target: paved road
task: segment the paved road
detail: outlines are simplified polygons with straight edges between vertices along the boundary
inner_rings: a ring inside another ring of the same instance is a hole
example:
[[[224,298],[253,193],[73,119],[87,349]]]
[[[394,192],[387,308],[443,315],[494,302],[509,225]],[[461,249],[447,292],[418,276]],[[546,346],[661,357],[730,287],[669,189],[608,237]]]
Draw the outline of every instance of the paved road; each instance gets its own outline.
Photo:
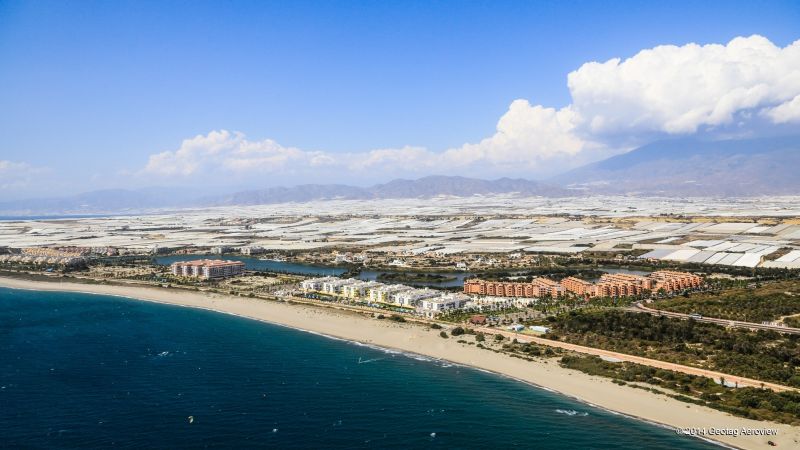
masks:
[[[516,339],[520,342],[529,342],[591,355],[599,356],[621,361],[625,361],[687,374],[707,377],[718,381],[724,379],[727,384],[733,383],[740,387],[761,387],[777,391],[797,391],[797,389],[781,385],[704,369],[631,355],[558,341],[507,331],[499,328],[477,327],[472,326],[473,330],[491,334],[499,334],[511,339]],[[380,312],[387,315],[387,311],[373,308],[316,301],[292,296],[291,301],[357,312]],[[453,327],[453,323],[445,323],[423,318],[414,318],[406,317],[407,320],[424,324],[438,323],[448,328]]]
[[[558,341],[487,327],[478,327],[474,330],[490,334],[500,334],[511,339],[515,339],[519,342],[529,342],[547,346],[560,348],[580,353],[610,358],[614,360],[625,361],[668,370],[694,375],[707,377],[716,380],[724,379],[726,384],[734,383],[740,387],[762,387],[776,391],[798,391],[796,389],[778,384],[766,382],[698,368],[662,361],[594,348]]]
[[[744,328],[756,330],[770,330],[782,333],[791,334],[800,334],[800,328],[795,328],[761,324],[755,323],[707,317],[697,317],[693,318],[689,315],[680,313],[658,310],[646,307],[639,302],[635,306],[628,309],[629,311],[652,314],[653,315],[671,317],[683,319],[692,319],[701,322],[714,323],[728,327],[739,328]]]

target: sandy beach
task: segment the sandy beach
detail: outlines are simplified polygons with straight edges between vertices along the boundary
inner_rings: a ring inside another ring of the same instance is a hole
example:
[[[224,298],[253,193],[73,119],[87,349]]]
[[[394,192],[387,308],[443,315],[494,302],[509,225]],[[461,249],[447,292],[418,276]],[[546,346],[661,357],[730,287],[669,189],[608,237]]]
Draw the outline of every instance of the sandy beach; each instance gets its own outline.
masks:
[[[738,436],[705,436],[710,439],[737,448],[772,448],[766,443],[771,440],[780,448],[800,448],[800,428],[776,423],[755,421],[732,416],[723,412],[685,403],[639,389],[614,384],[610,380],[559,367],[555,360],[530,362],[459,343],[454,339],[442,339],[437,331],[419,325],[372,319],[359,314],[329,308],[308,306],[241,297],[145,287],[19,280],[10,278],[0,278],[0,286],[9,288],[81,292],[112,295],[167,304],[212,310],[381,347],[410,352],[491,371],[558,392],[606,409],[674,428],[736,429],[740,432]],[[776,429],[778,436],[755,436],[741,435],[742,430]]]

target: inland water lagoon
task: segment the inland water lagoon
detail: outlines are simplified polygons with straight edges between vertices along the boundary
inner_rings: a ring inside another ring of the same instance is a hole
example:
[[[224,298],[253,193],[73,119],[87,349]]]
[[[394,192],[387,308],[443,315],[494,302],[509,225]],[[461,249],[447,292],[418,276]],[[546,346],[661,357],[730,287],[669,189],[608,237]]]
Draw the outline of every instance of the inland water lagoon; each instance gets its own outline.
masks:
[[[720,447],[689,437],[676,435],[672,430],[601,410],[566,397],[490,373],[417,356],[389,351],[214,312],[98,295],[0,289],[0,447],[29,448],[196,448],[200,447],[337,448],[500,448],[695,449]]]

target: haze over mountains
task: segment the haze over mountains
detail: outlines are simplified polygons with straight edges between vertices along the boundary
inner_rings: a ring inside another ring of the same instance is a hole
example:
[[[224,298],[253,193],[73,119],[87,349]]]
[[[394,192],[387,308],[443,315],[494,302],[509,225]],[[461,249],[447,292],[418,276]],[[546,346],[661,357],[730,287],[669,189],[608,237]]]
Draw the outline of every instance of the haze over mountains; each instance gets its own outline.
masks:
[[[707,141],[695,139],[679,139],[657,142],[643,146],[635,150],[578,168],[553,178],[548,181],[561,186],[581,189],[589,193],[630,193],[646,195],[717,196],[800,195],[800,136],[779,137],[741,140]]]
[[[544,181],[503,178],[495,180],[485,180],[455,176],[430,176],[414,180],[399,179],[368,187],[359,187],[340,184],[306,184],[290,187],[276,187],[244,191],[214,197],[200,196],[189,188],[153,188],[137,190],[111,190],[95,191],[68,197],[5,202],[0,203],[0,215],[86,214],[143,211],[147,209],[236,205],[251,205],[331,199],[353,199],[428,198],[438,196],[468,196],[512,193],[521,196],[567,197],[600,194],[629,194],[653,196],[727,196],[800,195],[800,136],[741,140],[707,141],[695,139],[679,139],[655,142],[626,153],[578,168]]]

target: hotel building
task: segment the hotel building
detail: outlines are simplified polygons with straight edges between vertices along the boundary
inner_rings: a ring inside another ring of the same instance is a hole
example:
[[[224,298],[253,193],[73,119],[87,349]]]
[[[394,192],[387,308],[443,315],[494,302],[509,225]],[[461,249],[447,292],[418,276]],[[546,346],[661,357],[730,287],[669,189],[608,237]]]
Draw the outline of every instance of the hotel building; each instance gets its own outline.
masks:
[[[597,283],[592,283],[573,277],[564,278],[561,283],[565,290],[579,296],[590,298],[597,297],[619,297],[640,295],[646,292],[655,292],[662,290],[667,293],[700,287],[703,283],[702,277],[690,273],[670,271],[656,271],[646,277],[627,274],[604,274]]]
[[[653,280],[654,284],[652,288],[653,291],[658,291],[663,289],[666,292],[672,292],[687,289],[697,288],[703,284],[703,281],[701,277],[690,273],[671,271],[654,271],[649,277]]]
[[[240,275],[244,272],[245,264],[239,261],[228,261],[203,259],[205,260],[196,260],[171,263],[171,270],[173,275],[178,276],[189,277],[201,279],[213,279],[230,277]]]
[[[469,294],[475,294],[489,296],[516,297],[521,297],[538,298],[547,296],[558,297],[564,295],[565,291],[564,287],[551,279],[541,278],[535,278],[530,282],[497,282],[481,280],[467,280],[464,284],[464,293]]]

